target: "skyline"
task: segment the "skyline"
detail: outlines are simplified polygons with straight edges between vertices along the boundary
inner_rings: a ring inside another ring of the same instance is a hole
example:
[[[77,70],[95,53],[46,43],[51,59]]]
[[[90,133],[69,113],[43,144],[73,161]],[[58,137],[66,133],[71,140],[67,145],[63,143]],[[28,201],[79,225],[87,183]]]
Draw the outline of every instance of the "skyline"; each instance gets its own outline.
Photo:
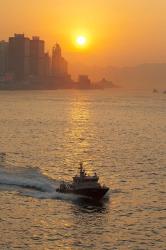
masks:
[[[166,20],[165,12],[166,6],[166,2],[162,0],[158,1],[147,0],[146,3],[142,2],[134,1],[134,4],[131,0],[125,1],[105,1],[105,4],[101,1],[95,1],[95,8],[94,1],[90,3],[87,1],[70,1],[70,3],[62,0],[52,1],[36,1],[35,3],[32,1],[27,2],[23,1],[21,3],[17,0],[13,2],[7,0],[1,4],[0,17],[0,21],[4,24],[1,28],[0,40],[6,40],[13,33],[24,33],[28,36],[39,35],[46,43],[47,50],[51,53],[51,48],[56,41],[61,44],[63,48],[64,54],[68,61],[74,64],[97,65],[110,66],[108,65],[125,66],[131,66],[143,63],[155,63],[166,62],[166,52],[165,48],[166,40],[166,30],[165,26]],[[87,47],[83,49],[78,48],[75,43],[75,38],[81,34],[87,37],[89,43]],[[6,20],[10,15],[10,21]]]
[[[61,47],[57,42],[52,49],[52,53],[50,56],[45,50],[45,41],[40,39],[40,37],[34,35],[31,39],[23,34],[16,34],[15,32],[14,36],[10,36],[7,41],[0,41],[0,89],[4,90],[15,89],[81,89],[97,89],[118,87],[111,82],[113,81],[108,81],[104,78],[101,80],[96,82],[92,82],[87,74],[78,74],[78,80],[74,81],[68,70],[68,63],[63,56]],[[85,46],[86,40],[82,37],[78,37],[78,46]]]
[[[42,80],[47,78],[49,84],[49,77],[54,76],[54,71],[57,66],[57,71],[56,75],[59,74],[64,76],[66,80],[64,82],[68,79],[69,80],[68,84],[63,85],[63,87],[74,87],[76,82],[79,82],[82,86],[82,76],[83,76],[83,88],[90,88],[84,85],[90,84],[92,89],[98,87],[104,84],[105,87],[114,87],[119,86],[127,88],[136,89],[154,89],[158,88],[164,92],[166,79],[165,75],[166,67],[166,63],[148,63],[140,64],[135,66],[123,67],[117,67],[111,66],[103,67],[102,65],[96,66],[92,65],[88,66],[81,64],[76,65],[74,69],[72,62],[67,62],[64,57],[61,57],[61,47],[58,43],[54,44],[52,51],[49,55],[45,49],[45,41],[38,36],[27,37],[25,34],[16,34],[15,32],[14,37],[9,37],[6,42],[5,40],[0,41],[0,69],[1,81],[5,80],[10,81],[16,79],[22,78],[33,77],[37,76]],[[17,62],[18,58],[13,58],[15,67],[19,69],[19,76],[13,67],[13,65],[10,69],[10,63],[12,56],[11,52],[10,54],[11,41],[14,38],[21,39],[24,44],[24,38],[28,43],[26,49],[26,53],[22,51],[22,47],[20,47],[20,42],[18,43],[19,47],[16,54],[24,53],[26,54],[25,58],[22,57],[21,67],[20,65],[20,61]],[[78,37],[76,41],[78,47],[82,48],[86,47],[87,43],[86,38],[82,37]],[[53,67],[53,56],[54,50],[58,45],[60,53],[58,52],[61,58],[61,60],[59,57],[55,59],[55,64]],[[29,64],[24,64],[24,59]],[[25,68],[28,74],[24,74]],[[66,72],[64,75],[60,70]],[[48,84],[48,88],[53,88]],[[22,68],[23,64],[27,66]],[[58,84],[56,87],[60,87]],[[90,82],[94,84],[91,85]],[[32,51],[33,45],[34,47]],[[59,64],[61,61],[61,65]],[[41,83],[41,87],[43,86]]]

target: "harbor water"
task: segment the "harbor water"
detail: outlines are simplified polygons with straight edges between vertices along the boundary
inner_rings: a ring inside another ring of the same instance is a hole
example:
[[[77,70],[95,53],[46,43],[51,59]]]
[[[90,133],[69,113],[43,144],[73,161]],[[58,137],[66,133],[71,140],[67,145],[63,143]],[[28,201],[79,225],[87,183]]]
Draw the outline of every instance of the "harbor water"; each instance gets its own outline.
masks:
[[[41,250],[57,249],[68,250],[98,249],[109,250],[162,250],[166,249],[165,236],[166,203],[165,198],[166,168],[166,118],[165,114],[166,106],[166,95],[143,92],[117,90],[90,90],[24,91],[0,91],[0,98],[0,244],[0,249],[4,250],[8,249]],[[82,161],[88,173],[96,172],[100,177],[100,181],[110,187],[109,193],[102,202],[98,202],[85,200],[73,194],[57,194],[56,189],[61,181],[70,181],[77,171],[80,161]]]

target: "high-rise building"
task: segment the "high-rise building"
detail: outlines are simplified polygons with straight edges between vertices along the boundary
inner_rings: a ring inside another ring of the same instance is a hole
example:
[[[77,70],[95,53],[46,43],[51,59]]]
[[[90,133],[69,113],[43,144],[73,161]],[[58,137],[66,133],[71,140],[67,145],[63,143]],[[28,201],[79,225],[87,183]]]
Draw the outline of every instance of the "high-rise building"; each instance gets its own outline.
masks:
[[[44,76],[47,77],[50,75],[50,58],[49,53],[45,53],[44,58]]]
[[[16,80],[22,80],[26,78],[29,75],[30,71],[30,39],[24,36],[24,34],[15,34],[15,36],[9,38],[9,48],[8,52],[9,60],[9,70],[14,76]]]
[[[30,74],[34,76],[40,77],[44,76],[44,67],[45,51],[45,44],[43,40],[40,40],[40,38],[35,36],[35,37],[32,38],[32,40],[30,40]]]
[[[5,41],[0,41],[0,75],[4,75],[7,71],[8,63],[8,43]]]
[[[68,68],[67,61],[62,57],[61,48],[59,44],[57,44],[53,47],[52,54],[52,75],[58,77],[62,77],[68,75]]]

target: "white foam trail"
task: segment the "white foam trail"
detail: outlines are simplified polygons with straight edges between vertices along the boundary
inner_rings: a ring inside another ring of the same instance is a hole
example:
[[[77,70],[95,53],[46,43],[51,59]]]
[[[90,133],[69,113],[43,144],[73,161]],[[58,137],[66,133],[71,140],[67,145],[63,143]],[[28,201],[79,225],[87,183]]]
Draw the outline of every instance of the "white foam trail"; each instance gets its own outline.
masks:
[[[14,188],[12,189],[22,188],[27,188],[39,190],[45,192],[53,191],[54,189],[53,181],[49,180],[49,178],[41,174],[38,170],[30,168],[26,169],[27,170],[21,169],[14,169],[0,168],[0,185],[11,186]]]
[[[37,192],[29,191],[23,191],[25,190],[21,191],[21,195],[22,193],[23,195],[32,197],[40,199],[55,199],[59,200],[74,201],[79,200],[77,199],[81,197],[81,196],[76,195],[72,194],[65,194],[54,191],[52,192],[43,192],[35,191]]]
[[[1,190],[5,190],[16,191],[23,195],[32,197],[40,199],[53,199],[66,200],[73,201],[77,200],[80,196],[72,194],[65,194],[57,192],[56,193],[56,189],[59,185],[60,181],[57,181],[49,178],[41,173],[39,169],[29,167],[25,168],[16,168],[12,169],[3,167],[0,167],[0,188]]]

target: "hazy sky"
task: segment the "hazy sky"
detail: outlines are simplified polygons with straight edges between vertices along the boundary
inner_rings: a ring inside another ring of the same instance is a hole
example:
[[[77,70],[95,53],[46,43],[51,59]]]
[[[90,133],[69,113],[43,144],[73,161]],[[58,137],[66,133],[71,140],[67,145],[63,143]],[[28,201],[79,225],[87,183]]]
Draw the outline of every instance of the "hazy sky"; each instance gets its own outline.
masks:
[[[14,33],[25,33],[27,36],[38,35],[46,41],[47,48],[50,50],[52,45],[56,42],[60,42],[63,48],[64,55],[69,61],[76,62],[80,62],[84,64],[120,65],[130,65],[148,62],[166,62],[166,0],[76,0],[0,0],[0,39],[6,39]],[[87,48],[81,51],[74,46],[73,39],[78,34],[85,34],[89,42]]]

